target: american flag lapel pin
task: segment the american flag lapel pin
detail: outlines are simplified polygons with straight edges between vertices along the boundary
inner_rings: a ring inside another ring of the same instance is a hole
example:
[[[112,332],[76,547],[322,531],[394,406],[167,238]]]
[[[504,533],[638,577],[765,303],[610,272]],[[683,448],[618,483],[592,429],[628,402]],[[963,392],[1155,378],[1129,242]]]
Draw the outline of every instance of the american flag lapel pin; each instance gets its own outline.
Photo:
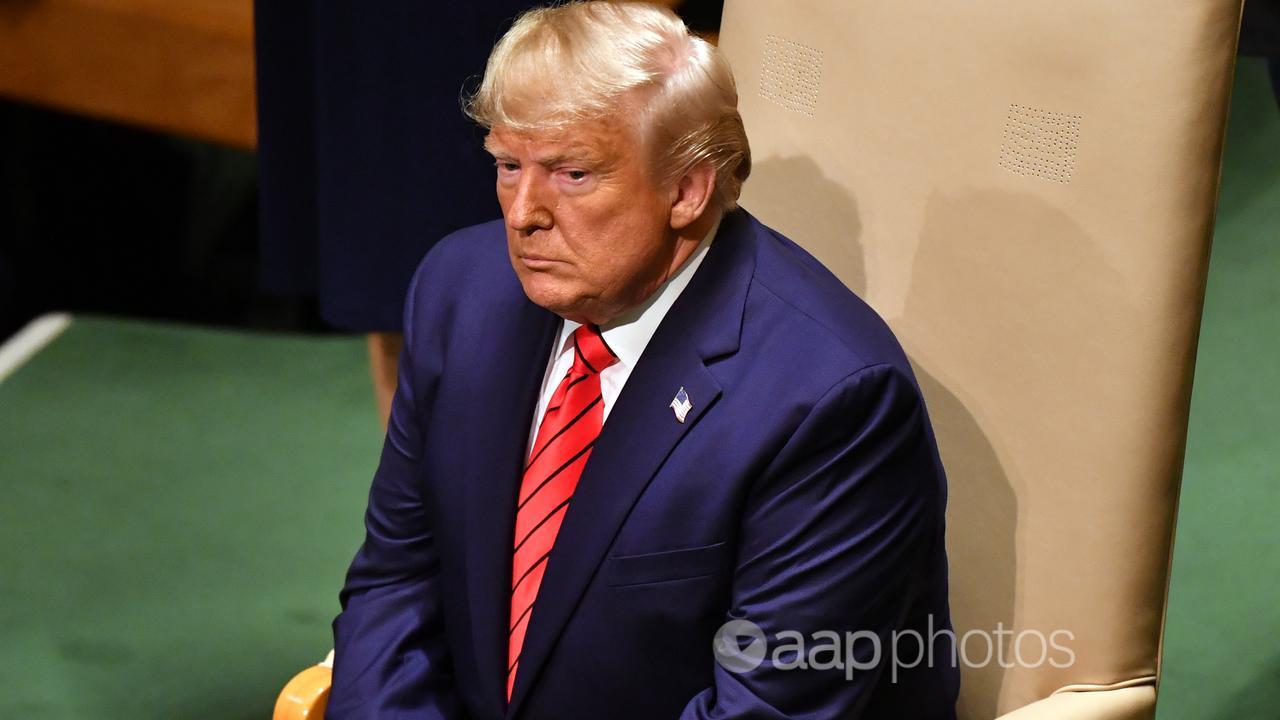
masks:
[[[670,405],[678,422],[684,423],[688,413],[693,406],[684,387],[681,387]]]

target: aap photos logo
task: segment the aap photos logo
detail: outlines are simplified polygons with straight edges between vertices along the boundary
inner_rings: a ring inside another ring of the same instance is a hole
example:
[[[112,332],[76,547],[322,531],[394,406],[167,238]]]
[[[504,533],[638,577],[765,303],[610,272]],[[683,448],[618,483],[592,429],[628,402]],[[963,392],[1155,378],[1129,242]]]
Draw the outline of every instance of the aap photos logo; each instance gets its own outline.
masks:
[[[744,673],[753,670],[763,662],[767,651],[765,634],[759,626],[749,620],[732,620],[721,626],[713,639],[713,649],[718,663],[727,670],[736,673]]]
[[[852,680],[857,672],[887,667],[891,682],[897,682],[899,671],[922,667],[936,667],[935,662],[944,663],[944,667],[983,668],[994,662],[1004,668],[1020,667],[1035,668],[1047,663],[1056,669],[1074,666],[1076,655],[1068,643],[1076,638],[1070,630],[1060,629],[1046,635],[1038,630],[1005,628],[1001,621],[994,631],[970,629],[958,637],[947,622],[935,628],[934,618],[929,615],[926,629],[896,630],[882,635],[866,629],[854,631],[817,630],[807,635],[795,630],[782,630],[768,638],[759,625],[744,619],[731,620],[720,627],[713,639],[713,653],[719,665],[733,673],[747,673],[761,666],[767,657],[773,670],[844,670],[846,679]]]

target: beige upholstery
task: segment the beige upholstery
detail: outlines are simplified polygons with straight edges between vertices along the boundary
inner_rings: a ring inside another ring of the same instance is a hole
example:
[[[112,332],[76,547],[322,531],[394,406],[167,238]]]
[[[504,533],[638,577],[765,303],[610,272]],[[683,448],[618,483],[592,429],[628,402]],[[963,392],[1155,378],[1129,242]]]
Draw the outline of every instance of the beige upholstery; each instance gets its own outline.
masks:
[[[1001,717],[1001,720],[1135,720],[1152,717],[1156,696],[1155,686],[1145,681],[1138,685],[1104,691],[1092,690],[1066,691],[1057,693],[1045,699],[1033,703]]]
[[[719,41],[733,63],[756,165],[742,204],[764,221],[811,249],[890,322],[910,354],[927,397],[950,479],[949,538],[956,630],[1071,631],[1072,665],[965,669],[959,711],[968,720],[1021,710],[1008,718],[1151,718],[1153,711],[1172,532],[1241,0],[1017,0],[729,0]],[[980,662],[984,649],[974,637],[968,653]],[[1038,659],[1038,647],[1027,641],[1027,665]]]

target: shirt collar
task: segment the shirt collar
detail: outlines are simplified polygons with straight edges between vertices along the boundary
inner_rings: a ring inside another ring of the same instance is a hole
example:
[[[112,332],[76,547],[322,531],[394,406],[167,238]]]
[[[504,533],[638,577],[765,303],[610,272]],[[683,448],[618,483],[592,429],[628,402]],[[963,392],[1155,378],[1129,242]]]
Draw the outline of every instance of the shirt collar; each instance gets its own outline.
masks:
[[[606,343],[626,368],[634,368],[645,348],[668,311],[685,288],[704,259],[720,225],[718,218],[710,230],[680,268],[659,287],[645,302],[602,327],[602,335]],[[558,346],[563,353],[569,345],[571,334],[582,324],[565,318],[562,325]]]

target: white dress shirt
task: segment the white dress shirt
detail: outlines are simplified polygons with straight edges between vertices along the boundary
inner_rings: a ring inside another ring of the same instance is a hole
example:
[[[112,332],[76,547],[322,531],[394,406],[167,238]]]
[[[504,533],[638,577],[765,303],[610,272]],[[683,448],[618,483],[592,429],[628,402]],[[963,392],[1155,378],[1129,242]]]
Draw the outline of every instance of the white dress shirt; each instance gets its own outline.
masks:
[[[668,311],[689,283],[705,256],[720,224],[718,219],[712,228],[678,270],[670,277],[641,305],[617,318],[601,328],[604,340],[617,356],[619,361],[601,371],[600,378],[604,420],[606,421],[613,406],[645,348]],[[531,452],[543,415],[556,389],[572,367],[574,356],[571,335],[582,324],[565,319],[553,347],[546,369],[528,442],[527,453]]]

